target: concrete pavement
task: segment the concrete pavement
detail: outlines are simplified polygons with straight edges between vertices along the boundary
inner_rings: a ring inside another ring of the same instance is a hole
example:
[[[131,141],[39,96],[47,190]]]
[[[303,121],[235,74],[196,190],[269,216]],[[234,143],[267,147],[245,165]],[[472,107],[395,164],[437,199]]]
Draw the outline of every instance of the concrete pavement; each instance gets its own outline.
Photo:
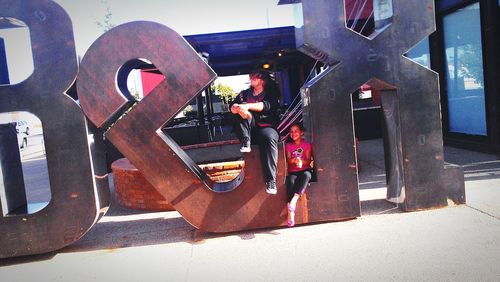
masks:
[[[52,254],[0,260],[0,281],[231,281],[445,281],[500,281],[500,161],[497,156],[445,147],[445,161],[463,166],[465,171],[467,204],[422,212],[402,213],[381,198],[385,197],[382,144],[380,140],[369,140],[360,143],[360,197],[362,201],[362,216],[354,220],[281,228],[257,230],[225,234],[202,233],[193,228],[176,212],[147,213],[127,210],[113,204],[109,212],[78,242]]]

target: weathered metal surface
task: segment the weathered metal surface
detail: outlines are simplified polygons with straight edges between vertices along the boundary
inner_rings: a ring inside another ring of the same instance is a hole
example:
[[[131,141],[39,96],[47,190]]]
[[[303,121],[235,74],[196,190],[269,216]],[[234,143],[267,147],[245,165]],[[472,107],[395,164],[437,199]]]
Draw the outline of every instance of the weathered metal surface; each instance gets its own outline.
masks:
[[[400,129],[394,142],[401,144],[401,155],[393,155],[385,157],[399,157],[402,161],[402,166],[404,201],[400,207],[407,211],[447,206],[447,186],[455,187],[454,191],[461,191],[464,184],[460,178],[446,177],[450,173],[456,173],[459,168],[448,169],[444,167],[438,79],[437,74],[407,59],[403,55],[418,42],[435,30],[434,19],[434,0],[393,0],[393,14],[394,22],[380,34],[371,40],[345,28],[344,1],[319,0],[303,1],[304,26],[297,30],[298,45],[303,52],[330,64],[338,63],[331,67],[321,78],[306,86],[310,98],[309,117],[312,121],[312,133],[315,150],[321,150],[324,146],[340,147],[339,160],[353,157],[352,120],[339,117],[338,111],[350,116],[350,98],[346,98],[363,84],[371,80],[373,87],[380,90],[397,88],[396,96],[399,106]],[[348,194],[355,198],[354,187],[334,184],[335,190],[341,191],[348,190]],[[442,178],[447,179],[452,183],[443,183]],[[323,160],[319,159],[317,165],[322,166]],[[345,178],[345,174],[341,174],[341,180]],[[354,185],[352,181],[348,181],[349,185]],[[398,165],[390,167],[395,170]],[[343,172],[349,171],[344,167]],[[344,166],[350,162],[346,160]]]
[[[4,39],[0,37],[0,84],[9,84],[10,82],[8,70],[7,60],[6,55],[5,44]]]
[[[0,187],[4,187],[0,191],[0,209],[3,215],[7,214],[26,205],[26,193],[24,189],[24,183],[20,154],[18,147],[17,135],[14,123],[9,124],[0,124]]]
[[[156,23],[146,22],[133,22],[116,27],[98,39],[90,48],[82,61],[78,83],[78,93],[85,113],[90,117],[97,117],[95,123],[106,124],[110,114],[115,108],[101,112],[100,107],[93,107],[92,101],[106,101],[115,98],[99,97],[104,96],[120,96],[116,89],[115,73],[125,62],[138,58],[149,59],[167,78],[110,128],[106,136],[129,160],[144,176],[186,220],[199,229],[216,232],[222,232],[284,225],[286,221],[285,205],[286,197],[284,182],[285,165],[283,149],[280,145],[278,182],[280,193],[274,196],[266,194],[259,157],[258,148],[254,147],[252,152],[245,155],[245,169],[235,180],[225,183],[214,183],[208,177],[168,135],[158,130],[165,124],[217,76],[209,67],[179,35],[167,27]],[[101,64],[103,56],[107,58],[106,65]],[[231,192],[213,192],[230,190],[235,187]],[[138,36],[129,37],[130,33]]]
[[[283,145],[279,146],[278,177],[279,194],[272,196],[265,193],[258,148],[245,155],[245,169],[236,179],[224,184],[214,183],[161,128],[217,76],[180,36],[165,26],[149,22],[135,22],[116,27],[99,38],[91,47],[82,61],[78,89],[82,107],[89,118],[100,129],[92,128],[95,138],[91,145],[85,119],[77,104],[63,93],[76,77],[77,68],[71,23],[63,10],[51,0],[13,1],[0,0],[0,16],[16,18],[24,22],[30,30],[34,62],[34,74],[18,85],[0,86],[0,112],[25,111],[33,113],[42,121],[52,197],[48,206],[37,213],[19,216],[9,215],[0,218],[0,258],[50,252],[78,240],[105,212],[110,202],[102,150],[102,130],[112,124],[106,135],[143,174],[150,183],[194,226],[207,231],[224,232],[284,225],[286,221],[284,176],[285,168]],[[392,102],[397,101],[399,115],[385,115],[394,125],[396,137],[387,137],[402,147],[391,154],[391,171],[400,164],[393,156],[401,158],[404,199],[403,210],[415,210],[446,205],[447,193],[456,202],[464,202],[463,173],[459,167],[444,167],[441,134],[437,75],[402,57],[408,49],[434,30],[434,6],[431,0],[422,1],[394,0],[394,23],[371,41],[345,28],[343,1],[312,0],[303,3],[305,26],[297,31],[301,50],[329,64],[340,62],[310,82],[302,91],[304,118],[314,145],[317,178],[298,207],[296,219],[298,224],[356,217],[360,214],[350,93],[367,81],[375,88],[397,90]],[[165,80],[144,99],[118,120],[133,102],[128,93],[120,93],[124,69],[136,63],[139,58],[147,58],[166,76]],[[390,119],[398,116],[400,121]]]
[[[312,183],[308,192],[308,209],[310,221],[338,220],[356,217],[360,215],[360,209],[353,126],[351,102],[351,95],[343,95],[330,85],[327,79],[320,75],[302,90],[303,116],[304,124],[307,129],[308,139],[312,141],[314,154],[314,163],[317,175],[317,181]]]
[[[383,118],[382,129],[383,127],[383,138],[385,161],[386,178],[387,188],[386,199],[391,202],[399,204],[404,201],[404,196],[403,191],[404,187],[403,174],[403,166],[400,130],[399,108],[397,94],[394,90],[381,91],[380,94]]]
[[[71,21],[63,9],[54,2],[49,0],[27,1],[14,1],[0,0],[0,16],[19,19],[30,29],[34,67],[33,74],[20,84],[0,86],[0,113],[19,111],[31,112],[40,119],[43,125],[43,135],[50,181],[51,201],[45,208],[34,214],[0,216],[0,258],[44,253],[59,249],[76,241],[84,235],[97,220],[99,215],[105,210],[106,203],[101,202],[99,193],[109,194],[107,174],[96,175],[94,180],[95,171],[92,167],[85,116],[76,102],[63,93],[73,82],[77,73],[77,63]]]

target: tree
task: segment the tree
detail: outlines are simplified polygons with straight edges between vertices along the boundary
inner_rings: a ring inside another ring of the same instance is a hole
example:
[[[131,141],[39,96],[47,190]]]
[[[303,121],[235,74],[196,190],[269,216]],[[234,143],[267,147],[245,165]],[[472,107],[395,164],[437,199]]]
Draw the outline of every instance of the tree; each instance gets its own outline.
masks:
[[[116,25],[112,23],[112,14],[111,10],[107,4],[107,0],[101,0],[101,3],[106,6],[106,13],[105,13],[103,21],[96,21],[96,23],[98,27],[103,29],[103,32],[106,32],[116,26]]]
[[[238,93],[235,92],[230,86],[220,83],[216,85],[212,85],[212,92],[213,90],[215,94],[221,96],[221,101],[222,99],[223,103],[227,104],[236,97]]]
[[[460,57],[459,55],[460,60],[459,62],[461,65],[460,71],[463,77],[469,77],[473,79],[477,84],[483,87],[484,78],[483,73],[483,62],[481,46],[477,44],[467,44],[460,47],[463,52]]]

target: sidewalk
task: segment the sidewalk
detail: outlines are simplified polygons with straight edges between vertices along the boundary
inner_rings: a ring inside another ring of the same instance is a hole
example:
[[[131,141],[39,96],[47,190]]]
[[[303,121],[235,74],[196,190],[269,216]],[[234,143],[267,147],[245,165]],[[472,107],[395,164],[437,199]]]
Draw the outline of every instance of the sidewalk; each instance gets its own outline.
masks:
[[[497,156],[445,147],[445,161],[464,166],[467,204],[422,212],[403,213],[382,199],[385,195],[385,180],[381,140],[369,140],[360,143],[360,196],[362,200],[362,216],[355,220],[282,228],[257,230],[225,234],[202,233],[191,226],[176,212],[146,213],[123,209],[113,203],[109,212],[78,242],[52,254],[0,260],[0,276],[2,281],[262,281],[470,281],[500,281],[500,161]]]

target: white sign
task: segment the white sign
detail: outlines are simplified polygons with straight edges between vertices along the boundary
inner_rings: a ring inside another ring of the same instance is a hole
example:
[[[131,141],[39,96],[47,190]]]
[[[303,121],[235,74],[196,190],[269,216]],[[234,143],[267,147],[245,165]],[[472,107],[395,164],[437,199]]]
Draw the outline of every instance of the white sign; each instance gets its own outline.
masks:
[[[375,0],[374,3],[374,17],[375,21],[378,21],[388,19],[392,17],[393,15],[393,11],[392,0]]]

